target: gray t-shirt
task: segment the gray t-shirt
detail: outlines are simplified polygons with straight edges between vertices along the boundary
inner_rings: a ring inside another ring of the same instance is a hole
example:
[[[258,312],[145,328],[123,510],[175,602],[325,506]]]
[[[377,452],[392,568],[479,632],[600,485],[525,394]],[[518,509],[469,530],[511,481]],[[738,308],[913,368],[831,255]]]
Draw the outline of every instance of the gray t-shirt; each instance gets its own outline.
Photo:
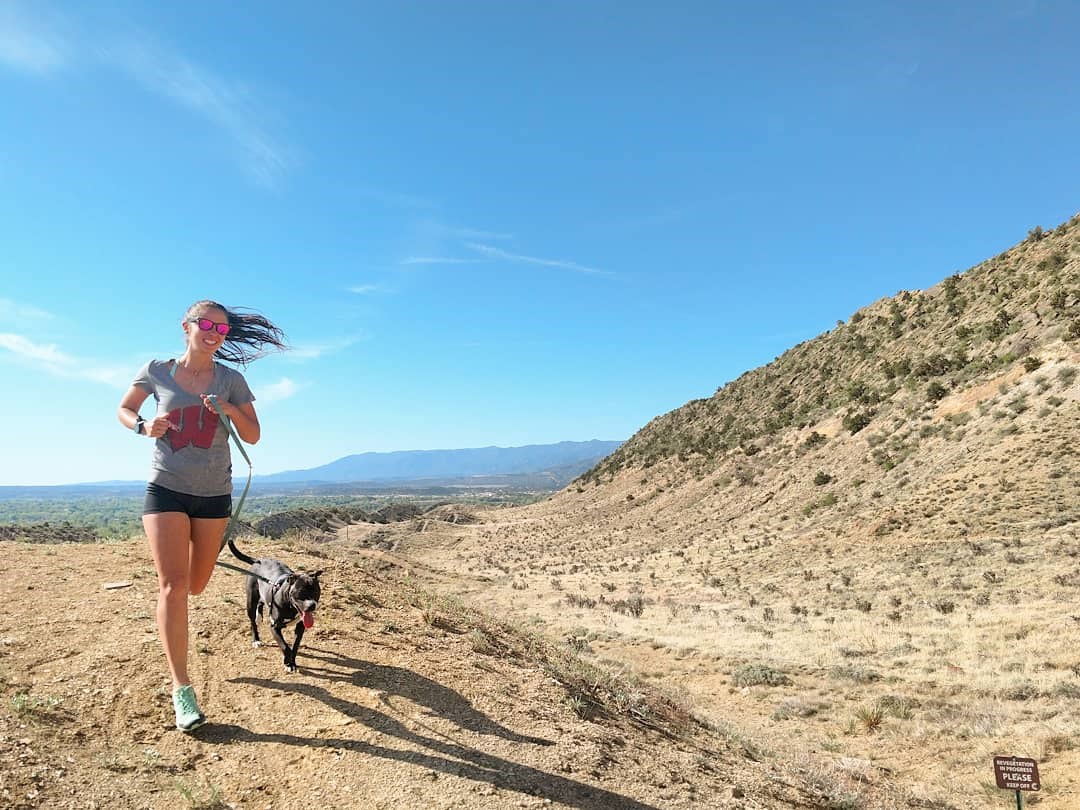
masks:
[[[171,375],[174,360],[151,360],[138,373],[132,383],[153,395],[157,403],[156,417],[166,415],[180,430],[170,429],[156,441],[152,456],[150,481],[177,492],[204,497],[232,494],[232,471],[228,431],[220,422],[217,412],[207,408],[199,395],[186,392]],[[240,372],[215,362],[212,379],[206,393],[216,394],[220,400],[239,405],[253,402],[255,398]]]

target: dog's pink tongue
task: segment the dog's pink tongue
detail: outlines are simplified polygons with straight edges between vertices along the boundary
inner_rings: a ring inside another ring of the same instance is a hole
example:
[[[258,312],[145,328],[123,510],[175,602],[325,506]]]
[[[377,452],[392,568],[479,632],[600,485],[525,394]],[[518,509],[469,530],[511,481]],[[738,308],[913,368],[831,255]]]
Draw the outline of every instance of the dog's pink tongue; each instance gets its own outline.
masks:
[[[304,611],[302,614],[302,620],[305,628],[310,629],[314,624],[314,611]]]

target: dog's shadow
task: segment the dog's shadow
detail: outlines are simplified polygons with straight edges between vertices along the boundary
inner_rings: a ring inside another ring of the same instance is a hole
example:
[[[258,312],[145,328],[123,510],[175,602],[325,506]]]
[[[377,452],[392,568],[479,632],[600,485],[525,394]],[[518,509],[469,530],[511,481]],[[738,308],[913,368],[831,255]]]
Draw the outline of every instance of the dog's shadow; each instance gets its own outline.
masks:
[[[326,667],[303,665],[303,673],[325,680],[344,682],[385,693],[379,700],[390,709],[387,695],[397,695],[426,708],[463,729],[476,733],[497,736],[513,742],[541,745],[553,745],[551,740],[520,734],[503,726],[475,708],[464,696],[444,685],[404,668],[377,664],[345,656],[335,651],[307,646],[299,657],[321,661]]]

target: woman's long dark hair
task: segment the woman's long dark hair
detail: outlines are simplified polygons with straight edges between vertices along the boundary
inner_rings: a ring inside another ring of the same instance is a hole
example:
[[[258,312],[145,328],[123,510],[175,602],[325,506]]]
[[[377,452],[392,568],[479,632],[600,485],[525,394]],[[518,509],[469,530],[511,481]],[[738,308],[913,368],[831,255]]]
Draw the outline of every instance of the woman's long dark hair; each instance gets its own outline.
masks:
[[[262,315],[257,312],[243,308],[230,309],[217,302],[210,300],[201,300],[190,306],[185,316],[185,320],[194,319],[200,310],[207,307],[219,309],[226,313],[230,329],[222,345],[216,353],[216,359],[237,364],[245,368],[250,362],[269,353],[270,348],[283,351],[288,348],[283,331]]]

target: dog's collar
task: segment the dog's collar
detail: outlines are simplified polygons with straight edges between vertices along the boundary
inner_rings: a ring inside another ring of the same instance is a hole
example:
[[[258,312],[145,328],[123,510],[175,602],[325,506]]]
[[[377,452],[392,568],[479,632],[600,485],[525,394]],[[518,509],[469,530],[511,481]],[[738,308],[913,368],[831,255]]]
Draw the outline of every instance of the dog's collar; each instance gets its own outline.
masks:
[[[290,574],[281,574],[278,578],[274,580],[271,586],[273,594],[277,592],[277,591],[284,583],[290,576]]]

